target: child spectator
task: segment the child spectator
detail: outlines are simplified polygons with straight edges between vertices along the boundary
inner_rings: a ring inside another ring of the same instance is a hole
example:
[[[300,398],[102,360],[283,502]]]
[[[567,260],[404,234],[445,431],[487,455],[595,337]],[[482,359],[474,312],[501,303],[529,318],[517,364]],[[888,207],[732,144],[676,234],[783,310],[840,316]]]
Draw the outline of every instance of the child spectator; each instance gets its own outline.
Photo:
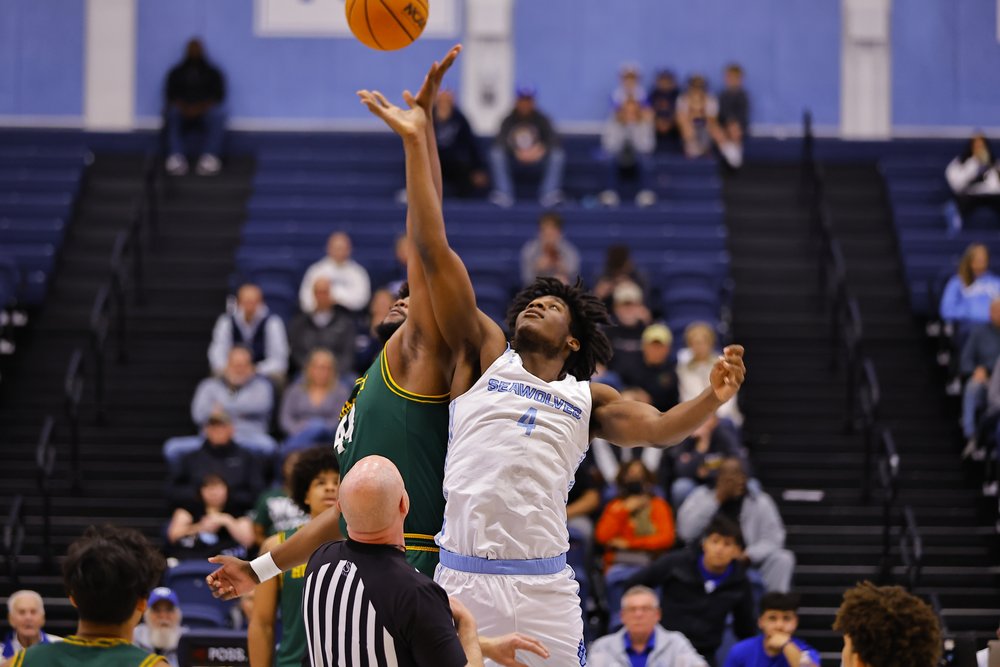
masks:
[[[289,437],[283,444],[282,449],[287,452],[305,448],[320,442],[332,442],[340,417],[340,412],[350,395],[350,389],[339,381],[335,358],[328,350],[316,349],[310,356],[302,378],[286,391],[282,404],[280,415],[281,427]]]
[[[725,141],[718,146],[721,153],[731,167],[738,168],[743,164],[743,142],[748,130],[750,108],[748,96],[743,86],[743,68],[739,65],[734,63],[727,66],[724,73],[724,89],[719,96],[719,113],[718,117],[721,133]]]
[[[563,217],[554,212],[546,212],[540,216],[538,237],[525,243],[521,250],[520,261],[521,277],[524,285],[530,285],[537,277],[554,277],[565,283],[569,283],[576,279],[580,270],[580,255],[575,246],[563,236]]]
[[[965,150],[951,161],[946,169],[945,176],[955,198],[963,223],[968,221],[969,217],[977,208],[984,207],[992,208],[998,217],[996,222],[1000,222],[1000,164],[983,134],[977,133],[969,141]]]
[[[444,184],[450,187],[456,196],[463,198],[473,196],[482,192],[488,187],[489,179],[479,146],[468,121],[456,104],[454,94],[449,89],[441,89],[438,94],[435,102],[433,118],[434,127]]]
[[[655,135],[652,110],[642,107],[637,98],[627,97],[614,111],[606,123],[602,135],[602,147],[606,155],[607,165],[606,189],[600,193],[599,200],[603,206],[616,207],[620,201],[619,186],[623,175],[634,175],[640,187],[635,199],[636,206],[647,207],[655,203],[656,196],[652,189],[654,170],[652,155],[655,149]]]
[[[171,555],[181,559],[205,558],[220,553],[244,557],[247,549],[254,544],[254,530],[250,519],[245,517],[235,518],[232,511],[239,511],[229,503],[229,487],[221,475],[207,474],[202,477],[196,497],[185,507],[177,507],[174,511],[167,532]]]
[[[677,123],[677,102],[679,95],[679,91],[675,77],[672,71],[664,69],[657,73],[653,90],[649,92],[648,103],[654,114],[654,125],[656,136],[656,146],[658,151],[679,150],[680,135]]]
[[[761,598],[758,625],[762,634],[738,643],[732,647],[723,667],[820,667],[821,659],[817,651],[794,635],[798,627],[798,618],[799,596],[792,593],[767,593]]]

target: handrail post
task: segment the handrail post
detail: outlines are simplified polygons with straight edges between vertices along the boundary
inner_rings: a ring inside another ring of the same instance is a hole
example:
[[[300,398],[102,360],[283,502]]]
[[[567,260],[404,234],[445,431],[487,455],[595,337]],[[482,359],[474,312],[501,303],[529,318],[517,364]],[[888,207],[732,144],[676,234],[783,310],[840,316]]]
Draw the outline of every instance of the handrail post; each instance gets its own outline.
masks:
[[[79,412],[79,407],[82,397],[84,384],[83,375],[83,353],[78,347],[72,354],[67,369],[64,385],[65,407],[70,436],[71,484],[71,489],[73,493],[78,495],[82,493],[82,481],[79,451],[80,447]]]
[[[54,428],[54,417],[48,416],[44,421],[36,449],[37,483],[42,502],[43,512],[43,525],[42,566],[44,571],[50,571],[53,563],[53,555],[51,543],[51,479],[54,471],[55,461],[55,450],[52,444],[52,440]]]

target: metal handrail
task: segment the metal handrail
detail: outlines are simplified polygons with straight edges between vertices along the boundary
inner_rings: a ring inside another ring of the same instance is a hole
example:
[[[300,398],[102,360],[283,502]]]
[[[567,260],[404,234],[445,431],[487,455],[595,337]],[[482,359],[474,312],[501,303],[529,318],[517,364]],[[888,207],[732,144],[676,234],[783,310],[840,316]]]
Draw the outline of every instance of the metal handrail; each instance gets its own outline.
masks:
[[[80,493],[82,489],[82,481],[80,471],[80,404],[82,399],[84,387],[83,351],[77,347],[72,353],[67,368],[64,380],[64,399],[66,416],[69,427],[70,441],[71,473],[71,487],[74,493]]]
[[[18,567],[25,540],[24,497],[20,495],[16,495],[12,503],[3,529],[2,540],[2,545],[7,575],[13,588],[20,588],[20,583]]]
[[[42,500],[43,539],[42,554],[43,568],[47,570],[51,567],[53,557],[51,543],[51,503],[52,479],[55,469],[56,451],[53,442],[55,423],[53,416],[47,416],[42,427],[36,449],[37,487]]]

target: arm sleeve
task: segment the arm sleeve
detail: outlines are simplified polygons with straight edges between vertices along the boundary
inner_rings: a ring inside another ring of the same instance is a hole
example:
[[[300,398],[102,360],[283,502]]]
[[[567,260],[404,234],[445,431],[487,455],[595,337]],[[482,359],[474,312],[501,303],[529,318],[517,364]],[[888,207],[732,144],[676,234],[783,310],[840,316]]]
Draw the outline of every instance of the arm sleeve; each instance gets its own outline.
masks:
[[[601,140],[602,147],[605,152],[613,156],[618,154],[622,147],[623,141],[623,137],[620,124],[612,117],[606,122],[602,133]]]
[[[216,402],[213,388],[214,386],[212,379],[205,379],[198,386],[192,401],[191,412],[192,421],[200,427],[204,425],[213,411]]]
[[[666,584],[668,579],[672,564],[671,553],[659,558],[650,565],[642,569],[638,572],[627,579],[623,585],[623,590],[627,590],[632,587],[638,585],[643,585],[654,589],[659,586]]]
[[[957,157],[948,164],[945,173],[945,177],[950,187],[954,193],[960,194],[969,186],[979,173],[980,167],[979,162],[973,156],[963,162]]]
[[[421,665],[433,665],[443,667],[465,667],[467,659],[457,634],[446,593],[439,585],[429,582],[414,591],[408,604],[409,617],[404,630],[406,640],[411,647],[416,664]]]
[[[942,294],[940,306],[940,315],[942,319],[950,321],[962,319],[966,317],[962,292],[961,280],[957,276],[953,276],[947,283]]]
[[[677,517],[677,533],[684,542],[696,541],[700,537],[712,518],[719,511],[719,505],[713,490],[703,487],[692,492],[678,510]]]
[[[772,499],[767,494],[762,494],[757,497],[757,502],[759,515],[758,519],[760,531],[763,538],[748,546],[745,551],[748,558],[754,563],[759,563],[773,553],[784,547],[786,532],[784,525],[776,506]]]
[[[265,359],[257,364],[257,372],[266,375],[283,375],[287,372],[289,351],[288,340],[284,324],[279,316],[271,314],[264,323],[265,331]]]
[[[250,381],[250,385],[238,394],[237,398],[238,406],[234,418],[249,419],[259,419],[264,422],[266,431],[266,425],[274,408],[274,397],[273,388],[270,382],[259,375],[258,377]]]
[[[616,499],[607,505],[600,517],[595,528],[594,537],[597,542],[601,544],[605,544],[616,537],[624,537],[624,529],[628,521],[628,514],[621,501]]]
[[[315,309],[316,305],[313,293],[313,284],[318,277],[321,270],[320,262],[315,263],[308,268],[303,278],[300,286],[299,297],[300,309],[305,313],[312,313]]]
[[[347,280],[347,285],[335,285],[333,289],[335,302],[352,311],[360,311],[367,305],[370,298],[370,281],[367,271],[359,264],[353,263],[345,273]]]
[[[222,314],[217,320],[213,329],[212,338],[208,351],[208,359],[212,372],[217,374],[222,372],[227,364],[228,356],[233,344],[232,320],[228,315]]]
[[[547,148],[554,148],[560,145],[559,137],[554,128],[549,118],[543,114],[538,114],[538,126],[541,140]]]

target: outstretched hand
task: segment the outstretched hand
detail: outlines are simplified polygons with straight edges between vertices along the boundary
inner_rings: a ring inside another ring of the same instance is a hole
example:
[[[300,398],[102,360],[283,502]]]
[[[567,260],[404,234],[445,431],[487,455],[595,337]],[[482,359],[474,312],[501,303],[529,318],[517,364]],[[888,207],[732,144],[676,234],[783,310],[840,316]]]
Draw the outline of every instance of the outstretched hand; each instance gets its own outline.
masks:
[[[744,351],[743,345],[730,345],[725,348],[722,354],[713,366],[710,376],[711,385],[717,399],[724,403],[732,398],[738,391],[746,376],[746,370],[743,359]]]
[[[427,122],[428,115],[409,92],[404,92],[404,98],[409,108],[403,109],[391,103],[378,91],[359,90],[357,94],[362,103],[366,105],[371,112],[382,119],[392,129],[402,137],[412,137],[423,132]]]
[[[444,77],[455,61],[462,49],[461,43],[451,48],[444,58],[440,62],[436,61],[432,64],[415,98],[416,103],[424,110],[428,117],[431,117],[432,109]],[[409,95],[408,91],[403,95]]]
[[[258,582],[249,562],[230,556],[215,556],[207,559],[211,562],[221,566],[206,577],[206,582],[211,590],[213,596],[225,600],[230,600],[248,593],[254,589]]]
[[[480,637],[480,644],[484,657],[506,667],[527,667],[526,663],[519,661],[516,654],[518,650],[532,653],[545,659],[549,658],[549,651],[542,642],[532,637],[519,633],[513,633],[495,638]]]

